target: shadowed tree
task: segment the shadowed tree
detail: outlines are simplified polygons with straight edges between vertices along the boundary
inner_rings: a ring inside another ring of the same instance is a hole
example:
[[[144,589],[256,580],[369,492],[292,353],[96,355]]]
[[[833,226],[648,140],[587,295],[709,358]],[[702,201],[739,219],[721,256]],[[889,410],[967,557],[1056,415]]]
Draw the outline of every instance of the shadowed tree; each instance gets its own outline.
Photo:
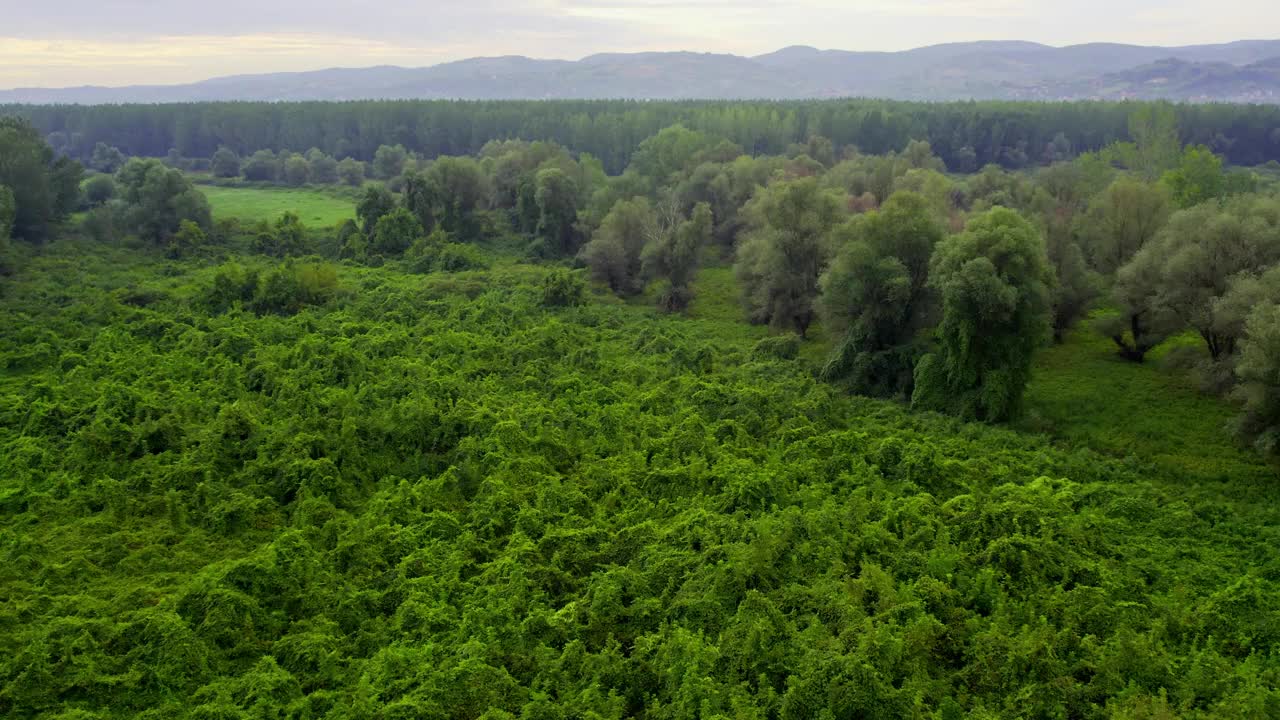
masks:
[[[820,307],[829,332],[837,339],[837,347],[822,372],[827,379],[848,379],[855,392],[874,395],[911,397],[914,367],[922,349],[919,334],[936,320],[936,294],[928,284],[930,257],[945,234],[926,198],[914,193],[899,192],[891,196],[881,209],[854,218],[836,232],[836,255],[829,270],[823,275]]]
[[[752,322],[767,323],[776,328],[792,328],[803,338],[815,316],[815,301],[819,293],[819,277],[830,257],[831,233],[843,215],[842,202],[836,195],[822,190],[812,177],[793,181],[776,182],[758,192],[746,209],[751,228],[740,249],[735,271],[743,289],[743,299]]]
[[[613,292],[621,296],[638,294],[644,290],[645,277],[642,271],[642,253],[651,233],[656,232],[659,220],[647,199],[639,197],[616,203],[593,234],[591,239],[582,249],[580,255],[590,271],[593,280],[607,284]]]

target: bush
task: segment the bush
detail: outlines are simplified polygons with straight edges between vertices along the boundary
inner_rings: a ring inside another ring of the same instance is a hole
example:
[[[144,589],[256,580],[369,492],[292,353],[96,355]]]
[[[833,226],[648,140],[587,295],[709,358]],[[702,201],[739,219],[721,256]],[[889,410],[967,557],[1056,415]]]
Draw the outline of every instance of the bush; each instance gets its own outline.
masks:
[[[446,272],[458,272],[462,271],[484,269],[488,267],[488,263],[483,254],[473,246],[457,243],[446,243],[441,250],[437,259],[437,269]]]
[[[799,356],[800,344],[800,339],[798,335],[789,334],[764,338],[756,343],[752,351],[752,356],[757,359],[766,360],[770,359],[787,360],[792,360]]]
[[[542,304],[547,307],[571,307],[585,304],[586,283],[577,275],[565,270],[557,270],[547,275],[543,283]]]

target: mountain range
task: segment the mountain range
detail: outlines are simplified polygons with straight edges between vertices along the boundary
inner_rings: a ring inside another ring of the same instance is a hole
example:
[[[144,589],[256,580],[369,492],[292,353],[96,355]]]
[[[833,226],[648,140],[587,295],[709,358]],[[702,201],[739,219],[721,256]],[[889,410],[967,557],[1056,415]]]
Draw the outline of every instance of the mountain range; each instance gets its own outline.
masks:
[[[0,90],[0,103],[161,103],[165,102],[396,99],[789,99],[864,96],[911,100],[1020,99],[1048,100],[1141,98],[1198,101],[1280,103],[1280,40],[1252,40],[1212,45],[1161,47],[1100,43],[1055,47],[1023,41],[993,41],[944,44],[897,52],[856,52],[796,46],[759,56],[682,52],[617,53],[593,55],[577,61],[533,59],[519,56],[477,58],[419,68],[388,66],[229,76],[188,84]]]

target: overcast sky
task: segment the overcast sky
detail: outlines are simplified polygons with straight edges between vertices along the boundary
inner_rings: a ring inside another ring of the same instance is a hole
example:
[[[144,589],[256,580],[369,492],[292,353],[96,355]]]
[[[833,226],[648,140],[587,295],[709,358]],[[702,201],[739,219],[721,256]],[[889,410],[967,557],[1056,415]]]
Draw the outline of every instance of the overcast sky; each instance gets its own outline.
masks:
[[[674,0],[378,0],[0,0],[0,88],[24,86],[112,85],[188,82],[218,75],[386,64],[420,66],[475,56],[515,54],[569,60],[604,51],[687,50],[758,54],[795,44],[851,50],[897,50],[944,42],[989,39],[1020,39],[1059,45],[1098,41],[1177,45],[1280,36],[1280,2],[1273,0],[803,0],[792,2],[709,0],[678,2]]]

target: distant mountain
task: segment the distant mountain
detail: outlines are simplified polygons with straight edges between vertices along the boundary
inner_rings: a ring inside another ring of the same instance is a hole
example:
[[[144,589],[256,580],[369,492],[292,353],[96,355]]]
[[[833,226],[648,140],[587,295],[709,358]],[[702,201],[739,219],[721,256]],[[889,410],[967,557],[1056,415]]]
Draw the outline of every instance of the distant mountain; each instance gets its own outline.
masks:
[[[1280,102],[1280,39],[1180,47],[1153,47],[1099,43],[1058,48],[1019,40],[943,44],[899,52],[855,52],[795,46],[757,57],[685,52],[594,55],[577,61],[534,59],[518,56],[471,59],[422,68],[378,67],[222,77],[185,85],[0,90],[0,103],[62,103],[179,102],[237,100],[467,99],[681,99],[810,98],[864,96],[920,100],[1011,99],[1160,98],[1209,101]]]

